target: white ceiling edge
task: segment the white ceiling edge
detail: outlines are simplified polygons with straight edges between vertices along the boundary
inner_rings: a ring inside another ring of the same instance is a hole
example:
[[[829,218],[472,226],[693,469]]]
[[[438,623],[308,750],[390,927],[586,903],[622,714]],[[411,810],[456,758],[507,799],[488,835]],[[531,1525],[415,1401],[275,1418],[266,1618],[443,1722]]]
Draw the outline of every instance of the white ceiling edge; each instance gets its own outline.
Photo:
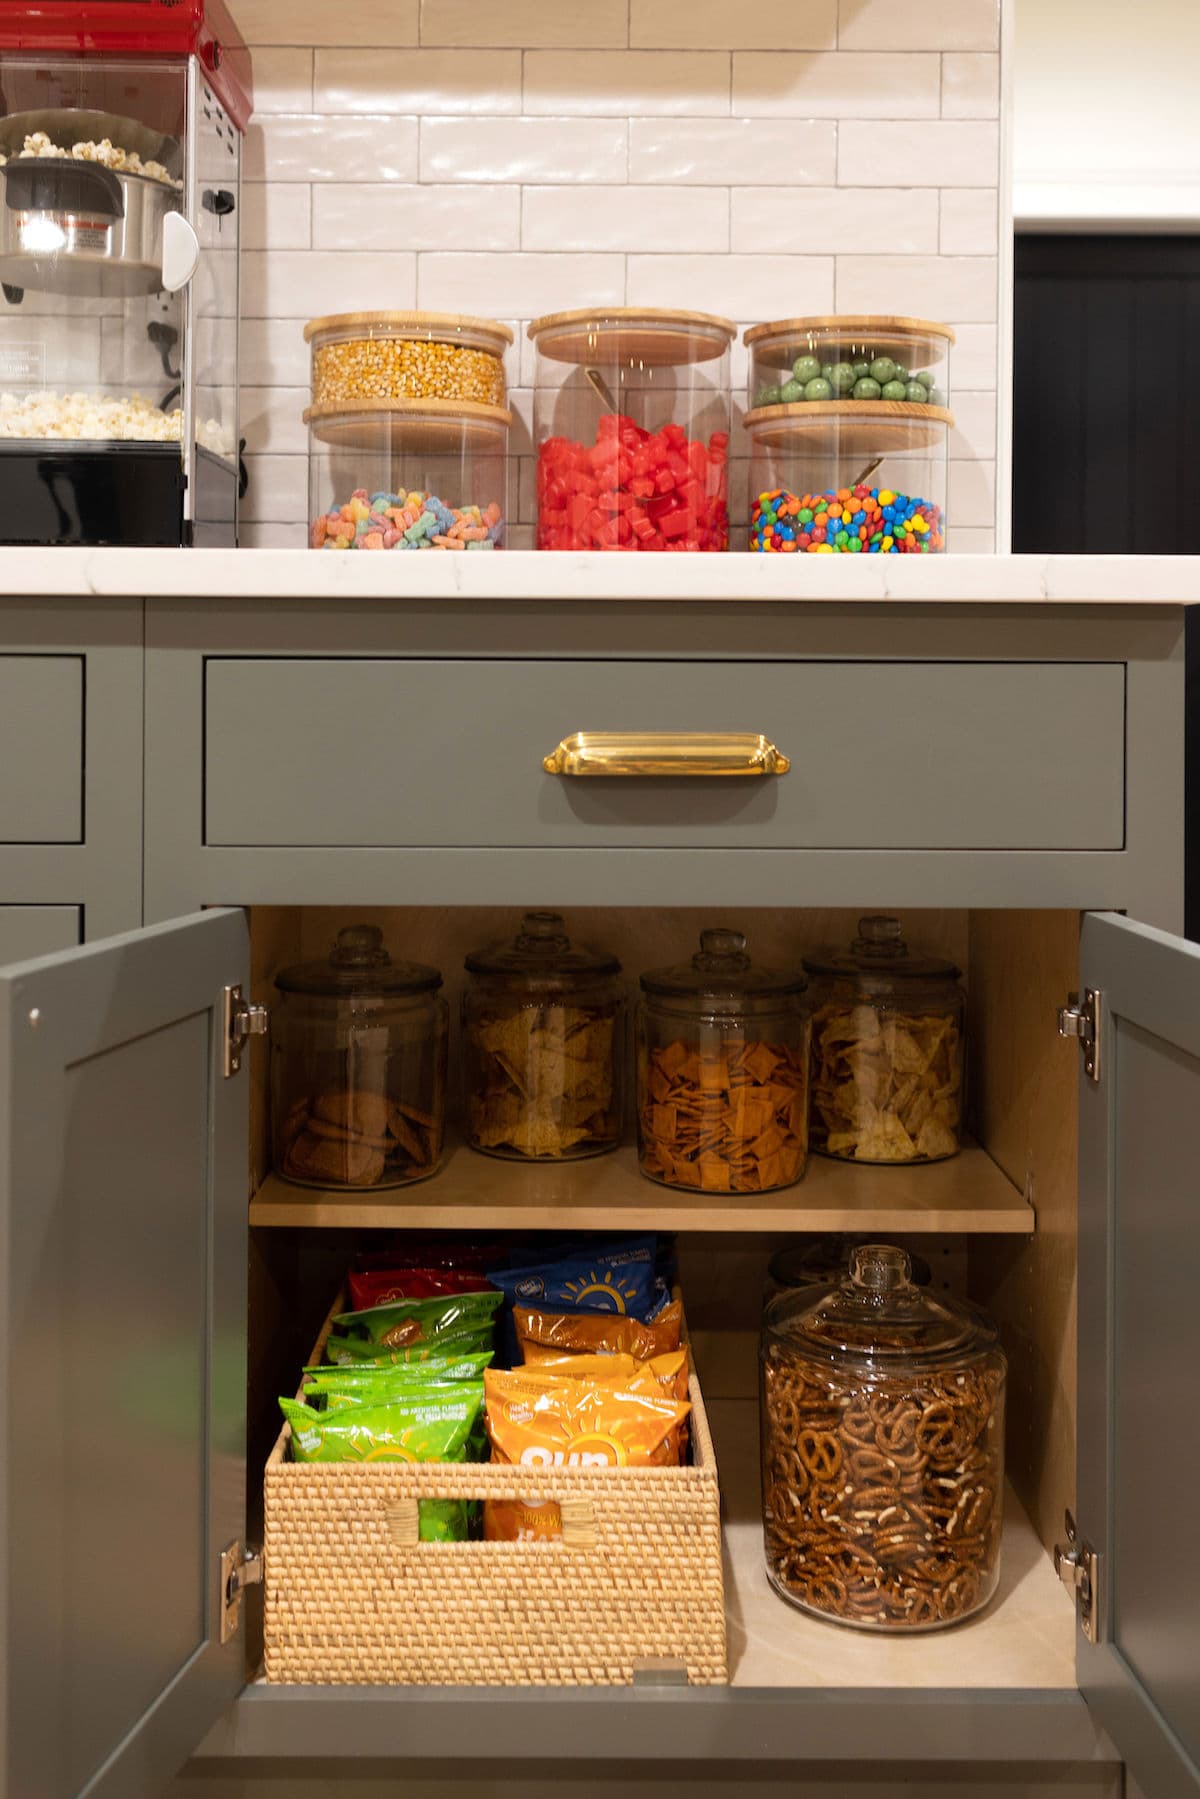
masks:
[[[1014,230],[1025,232],[1086,233],[1091,232],[1189,234],[1200,233],[1200,181],[1181,183],[1163,179],[1147,179],[1137,182],[1090,179],[1072,182],[1023,180],[1018,176],[1014,185]]]

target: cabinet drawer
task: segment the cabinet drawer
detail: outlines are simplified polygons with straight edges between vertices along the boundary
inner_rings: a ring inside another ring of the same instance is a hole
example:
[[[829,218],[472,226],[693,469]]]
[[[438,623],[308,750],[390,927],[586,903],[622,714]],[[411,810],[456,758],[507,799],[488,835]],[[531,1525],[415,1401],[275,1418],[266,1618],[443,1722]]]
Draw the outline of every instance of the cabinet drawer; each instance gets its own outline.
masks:
[[[66,905],[34,906],[0,905],[0,965],[31,959],[76,946],[81,942],[81,912],[79,907]]]
[[[205,842],[216,846],[602,848],[1118,849],[1124,841],[1124,664],[799,661],[706,663],[665,661],[211,658],[206,663]],[[569,779],[544,773],[541,758],[576,731],[761,731],[792,759],[789,774],[751,779]]]
[[[83,658],[78,656],[0,655],[0,843],[72,843],[83,841],[84,695]]]

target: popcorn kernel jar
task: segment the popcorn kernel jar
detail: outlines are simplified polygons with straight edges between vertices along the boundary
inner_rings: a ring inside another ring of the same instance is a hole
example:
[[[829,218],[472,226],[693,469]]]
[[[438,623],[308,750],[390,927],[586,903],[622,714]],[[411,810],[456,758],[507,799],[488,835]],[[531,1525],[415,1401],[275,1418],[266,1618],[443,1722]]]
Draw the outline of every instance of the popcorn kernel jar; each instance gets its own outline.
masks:
[[[751,445],[749,548],[769,552],[902,554],[939,552],[946,547],[945,507],[948,433],[955,420],[948,408],[948,348],[955,336],[948,326],[908,318],[853,317],[785,320],[753,327],[744,334],[751,353],[750,405],[745,422]]]
[[[897,918],[877,915],[859,920],[859,933],[847,950],[826,949],[803,961],[810,978],[813,1015],[810,1135],[813,1150],[834,1158],[871,1163],[913,1163],[945,1159],[959,1152],[962,1116],[964,1003],[959,970],[949,960],[909,950]]]
[[[535,433],[537,444],[537,548],[550,550],[723,551],[728,548],[727,456],[731,425],[729,349],[737,328],[728,320],[703,313],[618,307],[589,309],[544,316],[530,323],[527,333],[536,346]]]
[[[311,392],[314,405],[347,408],[360,401],[453,401],[503,407],[506,399],[503,354],[513,341],[512,329],[495,321],[452,314],[382,311],[343,314],[314,319],[305,328],[305,341],[311,344]]]

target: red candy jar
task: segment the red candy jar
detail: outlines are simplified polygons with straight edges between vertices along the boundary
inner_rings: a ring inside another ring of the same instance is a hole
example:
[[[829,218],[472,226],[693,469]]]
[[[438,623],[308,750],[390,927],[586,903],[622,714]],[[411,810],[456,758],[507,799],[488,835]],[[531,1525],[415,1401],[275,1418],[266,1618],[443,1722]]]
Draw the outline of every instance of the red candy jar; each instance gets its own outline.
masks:
[[[534,320],[527,330],[536,347],[535,428],[537,443],[537,548],[550,550],[721,551],[728,549],[727,458],[731,419],[729,348],[737,327],[723,318],[693,312],[616,308],[559,313]]]

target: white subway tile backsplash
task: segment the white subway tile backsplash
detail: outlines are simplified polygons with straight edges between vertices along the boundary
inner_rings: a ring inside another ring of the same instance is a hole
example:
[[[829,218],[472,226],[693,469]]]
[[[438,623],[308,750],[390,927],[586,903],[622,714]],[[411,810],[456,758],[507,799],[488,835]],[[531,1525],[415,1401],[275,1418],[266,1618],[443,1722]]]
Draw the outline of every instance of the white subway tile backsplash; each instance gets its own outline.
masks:
[[[947,319],[955,328],[956,340],[951,349],[951,377],[952,393],[960,389],[967,391],[996,390],[998,374],[998,332],[995,324],[965,323],[955,319]]]
[[[995,553],[995,529],[960,528],[950,522],[947,534],[947,553],[973,555],[989,555]]]
[[[996,53],[963,53],[951,52],[942,56],[942,88],[941,111],[944,118],[993,118],[998,116],[1000,59]]]
[[[754,10],[732,7],[727,0],[630,0],[630,44],[632,48],[690,49],[776,49],[783,39],[791,50],[816,50],[833,47],[837,40],[837,0],[807,0],[787,8],[786,27],[781,31],[781,9],[769,6]]]
[[[519,189],[468,185],[330,184],[313,188],[313,245],[322,250],[353,250],[377,241],[385,250],[393,246],[414,250],[441,249],[453,244],[475,251],[505,251],[519,248],[521,199]]]
[[[791,187],[833,182],[837,173],[837,125],[826,119],[629,119],[629,180],[737,188],[752,182],[780,181]]]
[[[834,264],[832,256],[792,255],[770,253],[718,256],[629,255],[627,303],[635,305],[689,307],[730,317],[764,319],[830,312],[833,308]]]
[[[243,318],[240,340],[241,382],[251,387],[296,386],[309,382],[310,352],[303,340],[301,322],[294,319],[265,319]]]
[[[625,180],[628,163],[628,126],[624,119],[528,118],[467,117],[423,119],[420,132],[420,176],[423,181],[456,181],[487,182],[498,186],[523,183],[605,183]]]
[[[499,254],[452,252],[423,252],[419,258],[416,303],[422,308],[465,311],[494,317],[512,315],[529,319],[542,313],[592,304],[621,304],[625,297],[625,259],[619,254]]]
[[[840,255],[837,259],[836,308],[841,313],[892,313],[944,321],[993,321],[997,315],[997,260],[992,257],[872,255]]]
[[[232,9],[238,27],[249,46],[304,46],[345,44],[347,33],[347,17],[327,0],[233,0]],[[417,44],[418,0],[376,0],[371,9],[371,39],[397,45]]]
[[[247,523],[290,523],[302,526],[308,515],[307,459],[305,455],[271,455],[246,456],[248,487],[240,508],[241,519]],[[304,542],[303,536],[297,536],[297,544]]]
[[[846,120],[839,124],[838,181],[843,186],[891,187],[934,185],[947,187],[997,185],[999,164],[999,137],[997,124],[971,121],[873,122]]]
[[[240,400],[240,430],[246,441],[247,454],[308,455],[308,432],[301,416],[310,399],[310,387],[255,387],[242,385]]]
[[[492,0],[484,7],[475,0],[421,0],[420,42],[424,45],[479,48],[542,46],[620,48],[628,43],[628,0],[586,0],[585,4],[548,5],[545,0]]]
[[[724,252],[730,248],[729,188],[714,188],[623,185],[588,188],[584,203],[570,187],[526,187],[522,202],[521,245],[525,250],[699,251]]]
[[[253,52],[254,108],[256,114],[309,112],[312,106],[314,53],[311,48],[258,48]]]
[[[242,257],[242,309],[244,318],[302,319],[346,310],[405,309],[416,305],[416,255],[396,251],[312,252],[249,252]]]
[[[416,118],[375,115],[351,115],[332,120],[308,115],[287,115],[253,123],[246,137],[244,175],[251,180],[279,182],[365,181],[412,181],[418,177],[418,131]]]
[[[239,545],[240,549],[264,550],[295,549],[304,545],[305,535],[302,527],[296,523],[262,523],[241,521],[239,525]]]
[[[528,50],[525,54],[524,108],[527,114],[615,116],[645,115],[720,116],[730,114],[730,56],[725,53],[685,50],[671,54],[651,51],[590,51]]]
[[[742,186],[732,191],[731,246],[735,252],[748,252],[766,244],[777,250],[801,253],[876,252],[880,243],[880,221],[877,207],[855,203],[859,196],[834,187],[792,189],[782,184],[769,187]],[[894,253],[934,254],[938,251],[939,197],[936,189],[888,191],[887,249]]]
[[[951,458],[960,459],[971,457],[993,459],[995,455],[997,414],[997,397],[995,392],[968,392],[955,387],[950,402],[956,423],[950,434],[949,451]],[[952,379],[957,377],[957,365],[951,361]]]
[[[948,464],[947,516],[952,527],[995,527],[995,460],[952,460]]]
[[[241,189],[241,245],[244,250],[289,249],[307,249],[311,243],[312,188],[306,184],[264,183],[246,182]]]
[[[378,47],[365,59],[360,49],[319,50],[316,54],[314,81],[314,111],[326,114],[364,113],[429,115],[440,113],[519,114],[521,110],[522,58],[518,50],[493,51],[485,56],[469,50],[401,49]]]
[[[939,250],[945,255],[995,254],[998,247],[998,193],[994,188],[968,189],[944,189],[940,201],[940,231]]]
[[[998,50],[1000,34],[1000,0],[840,0],[838,45],[844,49],[881,50]]]
[[[862,52],[796,53],[791,52],[764,54],[734,53],[732,105],[734,115],[844,119],[937,118],[939,111],[941,70],[939,57],[933,53],[893,54]]]

